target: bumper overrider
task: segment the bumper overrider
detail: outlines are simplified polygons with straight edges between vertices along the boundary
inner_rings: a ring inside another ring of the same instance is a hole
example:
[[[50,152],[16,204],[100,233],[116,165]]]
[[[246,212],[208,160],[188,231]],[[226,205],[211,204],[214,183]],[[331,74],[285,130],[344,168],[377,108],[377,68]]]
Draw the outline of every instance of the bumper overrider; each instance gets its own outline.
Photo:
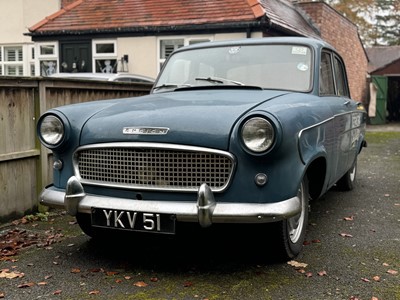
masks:
[[[186,222],[197,222],[203,227],[208,227],[215,223],[263,223],[279,221],[297,215],[301,210],[301,202],[299,198],[295,197],[282,201],[274,203],[217,203],[214,198],[213,193],[207,184],[202,184],[198,190],[197,195],[197,202],[191,201],[184,202],[180,201],[147,201],[96,195],[86,194],[82,185],[76,177],[72,176],[68,181],[65,191],[51,186],[44,189],[40,196],[40,203],[50,207],[65,208],[68,214],[76,216],[77,212],[91,214],[91,207],[105,207],[117,210],[125,210],[141,212],[148,212],[164,214],[171,214],[175,215],[177,221]]]

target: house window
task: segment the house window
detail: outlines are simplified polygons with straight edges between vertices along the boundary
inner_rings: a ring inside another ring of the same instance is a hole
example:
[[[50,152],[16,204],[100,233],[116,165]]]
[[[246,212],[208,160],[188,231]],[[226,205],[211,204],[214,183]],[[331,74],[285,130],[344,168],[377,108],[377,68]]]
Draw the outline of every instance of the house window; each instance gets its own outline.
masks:
[[[47,43],[38,43],[36,48],[31,48],[29,60],[31,73],[33,72],[37,75],[44,76],[49,76],[53,74],[58,72],[58,42],[49,42]],[[37,56],[38,66],[37,64],[35,68],[34,61]],[[37,66],[38,70],[35,70]]]
[[[117,46],[116,41],[112,40],[93,40],[93,47],[94,51],[93,56],[93,60],[95,68],[95,73],[117,73],[118,68],[117,51]]]
[[[40,64],[41,76],[49,76],[55,73],[57,73],[57,60],[40,60]]]
[[[5,56],[5,61],[8,62],[22,62],[23,58],[23,54],[22,47],[6,47],[4,48]]]
[[[110,54],[114,55],[115,53],[115,44],[113,43],[97,43],[96,45],[96,49],[95,53],[100,55],[101,54]]]
[[[23,76],[23,50],[22,46],[4,46],[0,48],[0,75],[17,76]]]
[[[161,69],[162,66],[166,60],[171,54],[174,51],[184,46],[199,43],[211,41],[211,38],[172,38],[170,39],[160,39],[159,48],[159,68]]]
[[[193,39],[189,40],[189,45],[197,44],[205,42],[209,42],[211,40],[209,39]]]
[[[29,71],[30,76],[35,76],[35,49],[33,45],[30,45],[29,48],[28,52],[29,56]]]
[[[41,45],[40,48],[40,55],[42,56],[55,55],[55,45]]]
[[[21,65],[5,65],[5,75],[12,76],[23,76],[23,66]]]

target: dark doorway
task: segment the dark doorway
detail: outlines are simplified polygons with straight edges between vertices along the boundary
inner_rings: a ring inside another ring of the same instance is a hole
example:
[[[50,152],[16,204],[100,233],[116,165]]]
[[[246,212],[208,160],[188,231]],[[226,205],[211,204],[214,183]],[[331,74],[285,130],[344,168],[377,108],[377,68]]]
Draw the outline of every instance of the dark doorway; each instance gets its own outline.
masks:
[[[388,116],[387,118],[389,122],[393,121],[395,122],[399,122],[400,120],[400,77],[392,76],[394,77],[388,77],[388,83],[387,108]]]
[[[71,73],[78,72],[92,72],[92,56],[91,41],[85,42],[64,42],[60,43],[61,50],[60,63],[60,72],[67,72]]]

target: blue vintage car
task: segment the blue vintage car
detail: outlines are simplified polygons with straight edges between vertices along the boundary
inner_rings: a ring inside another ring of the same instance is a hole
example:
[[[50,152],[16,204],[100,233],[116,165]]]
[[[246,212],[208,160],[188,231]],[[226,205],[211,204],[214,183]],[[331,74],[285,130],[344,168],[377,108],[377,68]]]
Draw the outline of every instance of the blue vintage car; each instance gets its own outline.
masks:
[[[343,60],[333,48],[325,42],[313,39],[288,37],[284,38],[267,38],[205,43],[182,48],[173,53],[164,65],[150,94],[142,97],[91,102],[55,108],[44,113],[39,120],[37,130],[40,141],[54,153],[54,183],[43,190],[39,200],[46,206],[64,208],[76,218],[83,231],[91,237],[100,237],[104,229],[174,234],[177,227],[191,222],[207,227],[217,223],[271,223],[271,234],[282,258],[290,259],[299,254],[302,249],[308,220],[309,200],[318,198],[335,185],[346,190],[353,188],[356,175],[357,157],[365,143],[366,113],[362,104],[351,100]]]

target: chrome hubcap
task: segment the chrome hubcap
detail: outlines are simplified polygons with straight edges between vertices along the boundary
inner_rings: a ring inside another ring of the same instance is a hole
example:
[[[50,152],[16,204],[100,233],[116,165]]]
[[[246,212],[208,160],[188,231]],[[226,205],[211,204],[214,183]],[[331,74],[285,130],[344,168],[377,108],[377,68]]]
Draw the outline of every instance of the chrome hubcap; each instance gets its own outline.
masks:
[[[302,208],[300,214],[288,219],[287,222],[288,231],[290,240],[292,243],[296,243],[299,239],[303,230],[304,225],[305,226],[304,222],[306,206],[307,205],[305,199],[303,183],[302,182],[298,192],[298,198],[300,199]]]
[[[356,166],[354,165],[349,175],[350,175],[350,180],[352,183],[355,179],[356,173]]]

